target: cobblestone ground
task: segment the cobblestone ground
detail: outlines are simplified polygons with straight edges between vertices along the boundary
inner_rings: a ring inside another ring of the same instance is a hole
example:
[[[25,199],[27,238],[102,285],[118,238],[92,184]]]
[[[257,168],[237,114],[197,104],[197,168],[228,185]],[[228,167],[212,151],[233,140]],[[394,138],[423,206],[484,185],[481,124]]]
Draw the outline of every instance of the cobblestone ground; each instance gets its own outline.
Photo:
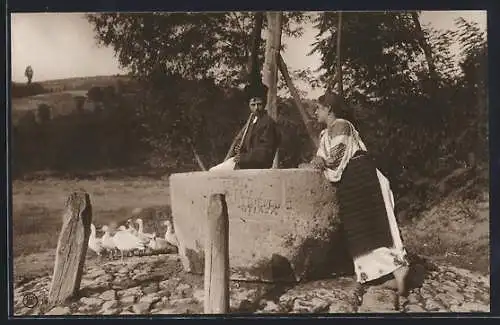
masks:
[[[350,313],[383,312],[405,313],[420,312],[490,312],[489,278],[461,269],[449,266],[437,266],[430,270],[421,265],[417,265],[414,277],[421,279],[414,280],[415,284],[406,298],[398,298],[394,290],[375,286],[362,286],[356,283],[353,277],[342,277],[308,282],[286,287],[269,284],[246,283],[232,281],[230,289],[230,302],[231,312],[257,313]],[[46,303],[46,298],[50,283],[50,277],[41,277],[25,283],[16,284],[14,290],[14,315],[104,315],[199,314],[203,312],[203,277],[184,273],[177,255],[173,253],[153,256],[131,257],[126,259],[124,263],[117,261],[110,261],[87,266],[82,280],[80,296],[64,305],[56,306],[48,310]]]

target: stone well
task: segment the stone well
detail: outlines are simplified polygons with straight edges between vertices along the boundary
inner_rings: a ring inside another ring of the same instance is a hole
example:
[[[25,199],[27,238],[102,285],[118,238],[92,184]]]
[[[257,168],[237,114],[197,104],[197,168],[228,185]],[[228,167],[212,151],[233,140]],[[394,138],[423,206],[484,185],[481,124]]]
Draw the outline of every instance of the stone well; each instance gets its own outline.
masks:
[[[214,171],[181,173],[170,175],[170,192],[174,228],[180,243],[179,251],[184,267],[188,271],[201,274],[204,270],[204,251],[208,201],[211,194],[216,193],[225,194],[229,218],[229,250],[231,279],[269,281],[298,281],[308,278],[328,275],[334,272],[344,271],[352,265],[347,253],[343,239],[338,230],[339,226],[335,189],[318,171],[303,169],[263,169],[257,170]]]

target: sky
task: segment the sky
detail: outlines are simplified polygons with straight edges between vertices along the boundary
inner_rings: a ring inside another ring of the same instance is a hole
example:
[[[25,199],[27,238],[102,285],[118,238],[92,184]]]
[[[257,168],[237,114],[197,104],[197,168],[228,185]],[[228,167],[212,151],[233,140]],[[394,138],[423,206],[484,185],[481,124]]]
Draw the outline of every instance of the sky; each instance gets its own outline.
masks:
[[[97,45],[92,27],[86,20],[83,13],[16,13],[11,15],[11,51],[12,81],[17,82],[25,82],[24,71],[27,65],[32,65],[34,72],[33,82],[47,80],[124,73],[120,68],[112,48],[101,47]],[[284,37],[283,42],[287,43],[287,49],[283,52],[283,57],[290,70],[307,68],[316,69],[320,63],[318,55],[307,55],[311,48],[310,45],[314,40],[317,31],[311,26],[305,26],[304,35],[299,39],[288,39]],[[428,25],[438,29],[455,29],[454,19],[461,16],[469,21],[476,21],[482,29],[486,32],[486,11],[424,11],[421,16],[421,23],[424,27]]]

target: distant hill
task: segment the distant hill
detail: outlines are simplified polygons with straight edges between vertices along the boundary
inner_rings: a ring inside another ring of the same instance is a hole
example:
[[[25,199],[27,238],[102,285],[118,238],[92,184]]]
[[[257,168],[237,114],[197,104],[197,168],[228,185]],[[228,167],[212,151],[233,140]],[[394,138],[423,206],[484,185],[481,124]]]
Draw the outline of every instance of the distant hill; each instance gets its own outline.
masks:
[[[39,83],[46,89],[50,91],[77,90],[88,90],[95,86],[103,87],[110,86],[115,86],[119,80],[126,83],[130,81],[130,77],[122,75],[113,75],[109,76],[104,76],[82,77],[64,79],[60,79],[44,81]]]
[[[31,111],[35,113],[39,104],[48,104],[51,108],[51,117],[70,114],[76,108],[75,97],[80,96],[86,97],[87,90],[74,90],[72,91],[52,92],[38,95],[20,98],[12,98],[11,105],[12,103],[12,122],[15,126],[21,118],[28,112]]]
[[[70,114],[75,108],[75,97],[81,96],[86,97],[88,91],[93,87],[124,87],[129,88],[131,81],[130,77],[121,75],[114,75],[112,76],[103,76],[83,77],[42,81],[29,86],[25,83],[17,83],[13,82],[11,86],[13,94],[11,103],[12,105],[12,123],[15,124],[29,111],[35,111],[40,104],[46,104],[50,106],[52,117],[56,116]],[[14,92],[18,93],[24,89],[36,86],[35,95],[30,96],[14,95]],[[126,92],[131,89],[121,89]],[[90,104],[87,102],[85,108]]]

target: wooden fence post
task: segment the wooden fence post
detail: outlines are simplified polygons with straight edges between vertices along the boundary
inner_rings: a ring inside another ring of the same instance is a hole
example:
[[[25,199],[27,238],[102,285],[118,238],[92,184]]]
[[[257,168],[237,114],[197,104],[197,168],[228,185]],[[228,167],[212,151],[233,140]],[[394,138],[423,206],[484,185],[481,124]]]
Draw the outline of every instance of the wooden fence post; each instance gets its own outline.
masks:
[[[204,313],[209,314],[221,314],[228,313],[229,308],[229,226],[227,206],[224,194],[212,194],[209,199],[207,225],[207,232],[205,248],[204,292],[205,290],[204,303]]]
[[[80,191],[72,192],[68,197],[65,204],[66,210],[63,217],[63,223],[57,246],[54,270],[48,299],[49,305],[59,304],[64,302],[69,298],[75,295],[79,290],[88,246],[88,242],[90,235],[90,225],[92,221],[92,209],[89,194],[82,190]]]

